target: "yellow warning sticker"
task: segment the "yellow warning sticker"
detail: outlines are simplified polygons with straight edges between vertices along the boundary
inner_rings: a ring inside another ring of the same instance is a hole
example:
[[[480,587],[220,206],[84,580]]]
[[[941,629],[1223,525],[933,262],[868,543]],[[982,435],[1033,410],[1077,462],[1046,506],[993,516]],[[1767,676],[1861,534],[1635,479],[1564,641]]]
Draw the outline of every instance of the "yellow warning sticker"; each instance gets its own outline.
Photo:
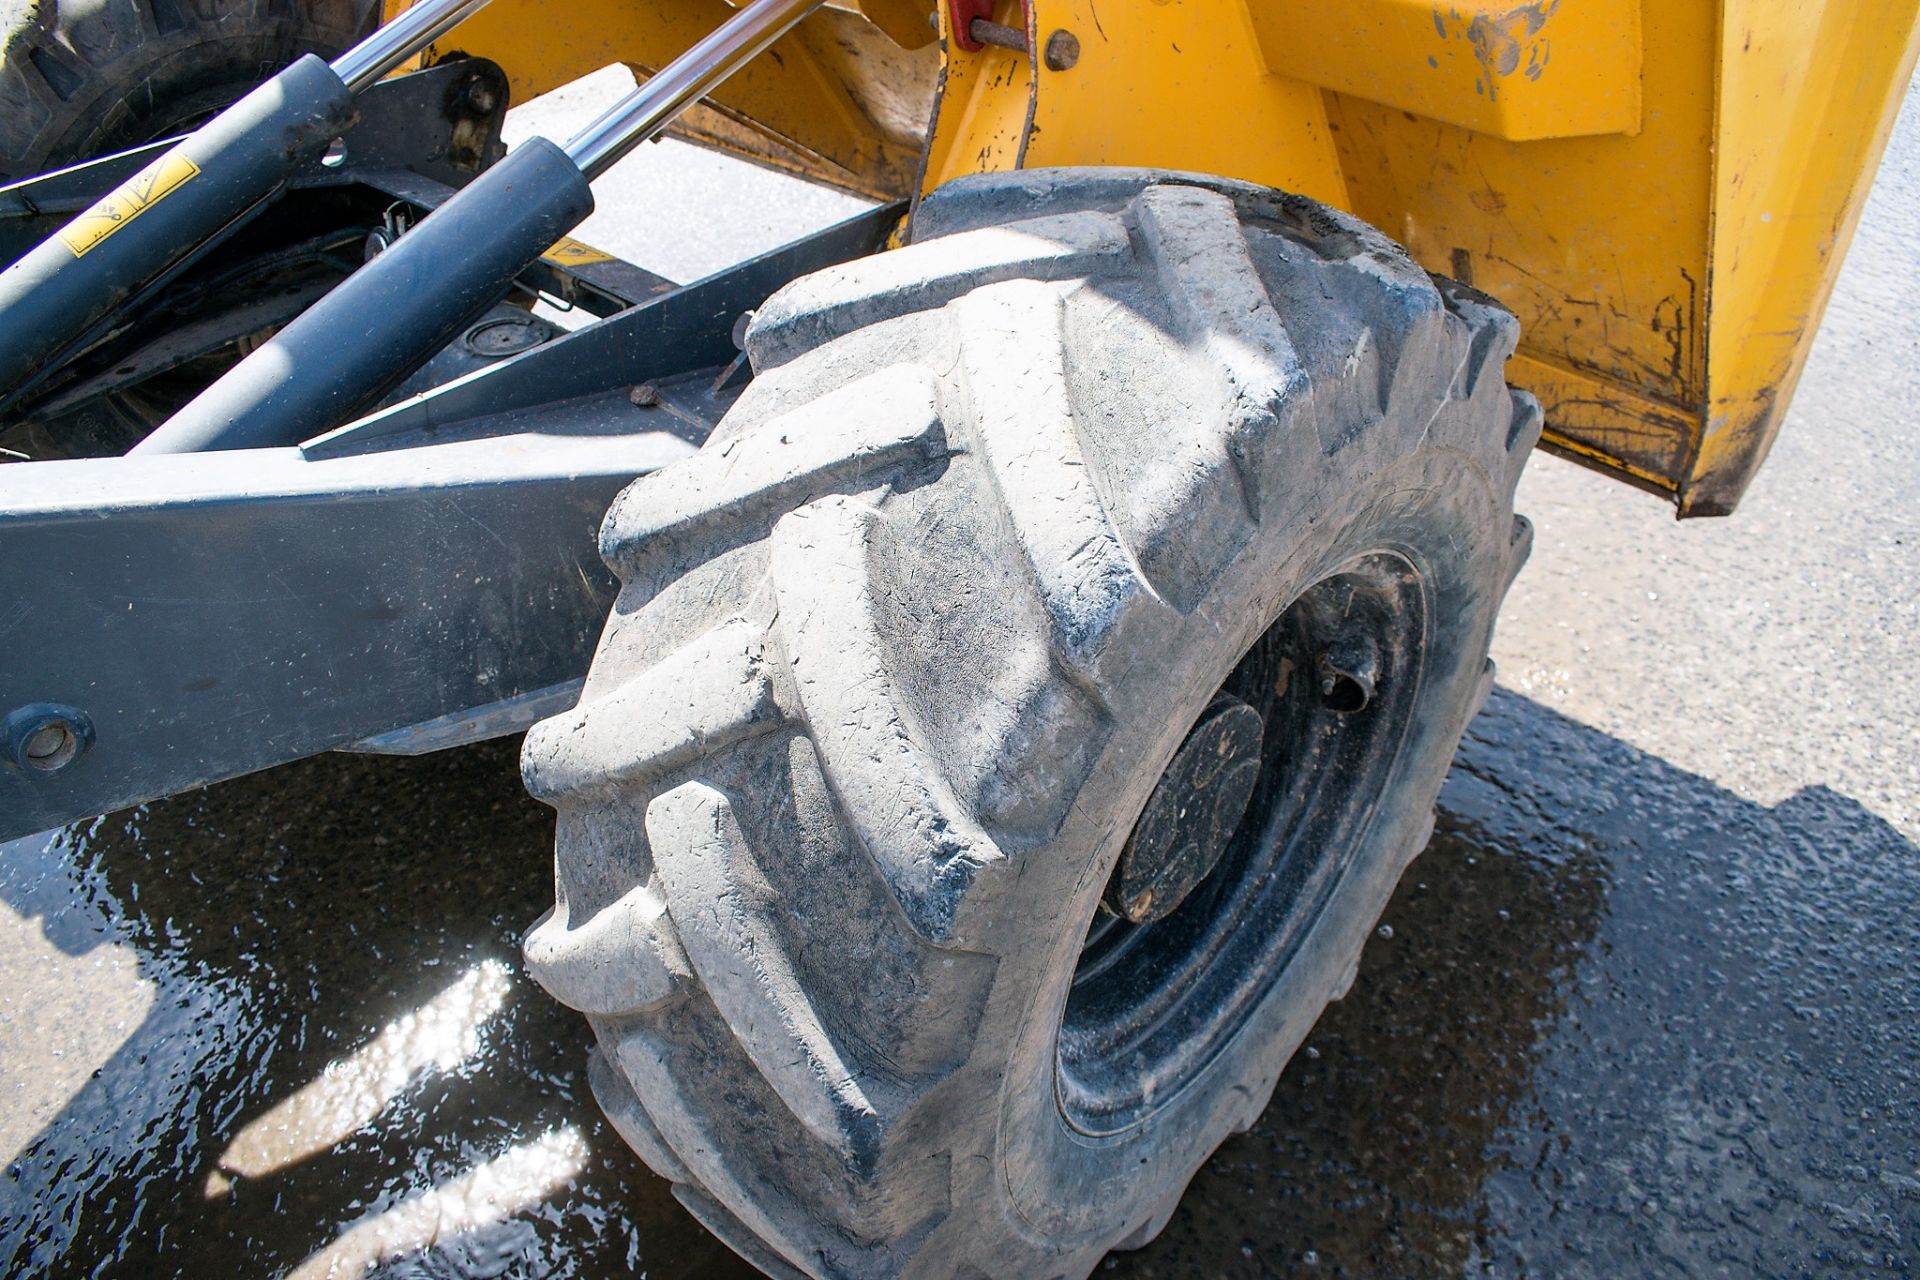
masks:
[[[563,237],[543,254],[543,259],[555,265],[565,267],[576,267],[615,260],[613,255],[570,237]]]
[[[201,172],[198,166],[184,154],[175,149],[165,154],[71,221],[58,235],[76,257],[82,256]]]

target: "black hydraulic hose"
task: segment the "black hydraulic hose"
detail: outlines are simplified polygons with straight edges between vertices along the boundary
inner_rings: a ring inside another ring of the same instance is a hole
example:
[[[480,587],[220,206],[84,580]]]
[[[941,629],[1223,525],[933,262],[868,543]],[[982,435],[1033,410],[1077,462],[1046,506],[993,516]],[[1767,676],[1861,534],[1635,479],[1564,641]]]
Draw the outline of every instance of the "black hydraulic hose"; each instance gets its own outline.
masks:
[[[0,274],[0,394],[14,389],[131,295],[274,193],[296,168],[321,153],[352,119],[352,93],[325,61],[307,54],[164,153]]]

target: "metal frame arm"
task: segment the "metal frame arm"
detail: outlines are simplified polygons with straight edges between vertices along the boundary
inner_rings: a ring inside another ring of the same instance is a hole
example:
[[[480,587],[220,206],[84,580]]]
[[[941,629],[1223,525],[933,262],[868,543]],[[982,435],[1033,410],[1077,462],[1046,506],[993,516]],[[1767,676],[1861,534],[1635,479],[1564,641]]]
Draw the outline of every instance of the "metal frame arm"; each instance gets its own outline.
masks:
[[[597,323],[298,448],[0,465],[0,757],[0,840],[315,753],[355,745],[402,752],[513,731],[569,702],[611,602],[614,583],[596,555],[597,526],[612,496],[631,479],[690,453],[739,386],[713,377],[736,353],[730,335],[737,317],[795,276],[877,250],[902,209],[882,207],[721,274]],[[62,714],[80,731],[66,759],[44,726]]]

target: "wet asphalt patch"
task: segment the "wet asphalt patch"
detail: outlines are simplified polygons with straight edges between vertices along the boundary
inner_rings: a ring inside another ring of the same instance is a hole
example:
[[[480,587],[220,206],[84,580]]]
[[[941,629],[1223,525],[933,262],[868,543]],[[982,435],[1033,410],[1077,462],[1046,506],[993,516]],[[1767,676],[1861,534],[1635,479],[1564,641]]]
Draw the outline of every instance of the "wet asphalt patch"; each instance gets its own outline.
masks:
[[[1442,797],[1441,823],[1371,939],[1354,991],[1323,1017],[1257,1126],[1220,1148],[1153,1246],[1107,1260],[1102,1274],[1141,1276],[1904,1273],[1914,1268],[1920,1224],[1920,1113],[1916,1100],[1920,856],[1896,831],[1842,795],[1816,788],[1765,808],[1502,689],[1472,728]],[[143,1021],[7,1165],[0,1183],[0,1254],[10,1275],[356,1274],[366,1264],[385,1276],[744,1276],[753,1274],[699,1228],[598,1117],[584,1084],[585,1027],[523,976],[517,939],[550,900],[550,815],[520,792],[511,742],[415,760],[325,756],[14,846],[0,871],[0,896],[66,957],[129,948],[152,995]]]

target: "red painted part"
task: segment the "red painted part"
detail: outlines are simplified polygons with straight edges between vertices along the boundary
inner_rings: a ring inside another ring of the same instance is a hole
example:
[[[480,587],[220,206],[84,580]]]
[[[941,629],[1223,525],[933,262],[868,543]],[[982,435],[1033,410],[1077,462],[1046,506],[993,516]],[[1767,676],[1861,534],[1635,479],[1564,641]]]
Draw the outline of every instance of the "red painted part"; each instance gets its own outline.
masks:
[[[971,35],[971,25],[974,19],[992,20],[995,0],[948,0],[949,14],[955,42],[963,49],[970,52],[979,52],[984,46]]]

